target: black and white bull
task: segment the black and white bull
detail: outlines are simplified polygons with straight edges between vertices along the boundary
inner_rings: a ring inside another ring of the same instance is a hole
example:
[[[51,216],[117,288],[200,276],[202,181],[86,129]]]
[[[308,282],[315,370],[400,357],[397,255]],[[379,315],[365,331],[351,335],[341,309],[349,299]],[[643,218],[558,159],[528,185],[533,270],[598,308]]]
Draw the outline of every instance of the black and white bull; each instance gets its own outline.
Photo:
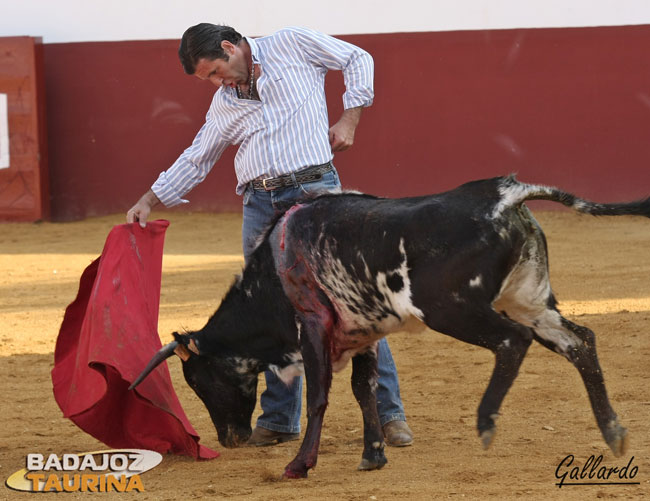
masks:
[[[547,251],[544,233],[523,202],[542,199],[558,202],[583,213],[595,215],[650,215],[650,199],[622,204],[595,204],[554,188],[520,183],[513,176],[474,181],[442,194],[402,199],[384,199],[356,193],[325,195],[292,207],[270,228],[243,271],[203,330],[174,335],[175,341],[163,348],[131,387],[135,386],[157,365],[175,351],[182,353],[184,378],[206,405],[223,445],[230,447],[245,443],[251,432],[250,420],[255,404],[258,372],[270,369],[287,383],[304,371],[307,383],[308,424],[300,450],[284,471],[285,477],[303,477],[316,464],[322,426],[332,375],[352,359],[352,389],[363,413],[364,445],[360,470],[380,469],[386,462],[382,432],[376,409],[376,343],[382,336],[399,329],[409,317],[415,317],[434,330],[493,351],[496,359],[492,376],[478,408],[477,430],[485,449],[493,440],[499,408],[515,377],[533,339],[568,359],[578,370],[584,382],[598,426],[607,444],[617,456],[626,450],[626,434],[608,400],[603,375],[597,359],[594,332],[561,316],[550,285]]]

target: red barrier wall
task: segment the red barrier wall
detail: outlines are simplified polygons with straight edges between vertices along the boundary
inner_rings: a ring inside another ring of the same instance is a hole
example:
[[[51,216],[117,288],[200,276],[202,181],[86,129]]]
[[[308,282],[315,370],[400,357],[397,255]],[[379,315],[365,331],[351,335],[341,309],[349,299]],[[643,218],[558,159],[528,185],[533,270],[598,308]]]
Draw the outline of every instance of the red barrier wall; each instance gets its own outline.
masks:
[[[403,196],[442,191],[472,179],[516,172],[521,180],[555,185],[601,202],[648,196],[650,188],[650,26],[509,30],[363,35],[341,37],[368,50],[376,58],[375,104],[364,112],[353,149],[336,155],[335,162],[345,186],[380,195]],[[184,74],[176,55],[178,40],[128,42],[51,44],[45,47],[52,210],[54,220],[69,220],[113,212],[125,212],[189,143],[202,123],[214,90],[210,85]],[[188,195],[190,203],[184,210],[240,210],[232,164],[235,150],[230,148],[203,184]],[[342,77],[335,71],[327,79],[331,121],[336,120],[341,112]]]
[[[34,221],[49,218],[50,204],[48,177],[47,137],[45,126],[45,95],[43,71],[43,47],[41,38],[25,37],[1,37],[0,42],[0,93],[7,95],[7,118],[9,146],[9,167],[0,168],[0,221]]]

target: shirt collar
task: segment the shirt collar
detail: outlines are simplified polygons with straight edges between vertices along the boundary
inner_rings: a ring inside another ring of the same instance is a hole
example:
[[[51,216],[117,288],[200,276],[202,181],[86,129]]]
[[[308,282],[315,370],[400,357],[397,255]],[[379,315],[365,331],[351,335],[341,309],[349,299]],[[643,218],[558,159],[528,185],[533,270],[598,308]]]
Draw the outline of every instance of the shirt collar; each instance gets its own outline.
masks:
[[[256,64],[261,64],[259,51],[259,47],[254,39],[249,37],[245,37],[245,38],[248,43],[250,47],[253,61]]]

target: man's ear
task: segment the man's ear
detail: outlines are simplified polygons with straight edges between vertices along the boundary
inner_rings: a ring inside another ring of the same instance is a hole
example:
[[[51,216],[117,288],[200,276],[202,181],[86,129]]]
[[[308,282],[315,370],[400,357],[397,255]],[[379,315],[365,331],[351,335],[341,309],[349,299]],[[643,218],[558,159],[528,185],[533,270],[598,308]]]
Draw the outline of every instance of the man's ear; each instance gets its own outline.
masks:
[[[230,57],[230,56],[234,55],[236,47],[236,46],[229,41],[224,39],[221,43],[221,47],[226,55]]]

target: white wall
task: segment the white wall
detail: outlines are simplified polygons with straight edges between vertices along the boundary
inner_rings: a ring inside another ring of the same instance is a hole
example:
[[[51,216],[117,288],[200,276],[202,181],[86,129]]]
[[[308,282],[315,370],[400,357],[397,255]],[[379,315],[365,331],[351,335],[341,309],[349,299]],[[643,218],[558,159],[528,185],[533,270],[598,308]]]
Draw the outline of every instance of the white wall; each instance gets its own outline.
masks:
[[[155,39],[178,39],[187,27],[200,22],[208,22],[230,24],[244,34],[256,36],[268,34],[286,25],[308,26],[334,35],[348,34],[542,27],[558,27],[650,24],[650,0],[317,0],[182,0],[0,0],[0,36],[42,36],[45,43]]]

